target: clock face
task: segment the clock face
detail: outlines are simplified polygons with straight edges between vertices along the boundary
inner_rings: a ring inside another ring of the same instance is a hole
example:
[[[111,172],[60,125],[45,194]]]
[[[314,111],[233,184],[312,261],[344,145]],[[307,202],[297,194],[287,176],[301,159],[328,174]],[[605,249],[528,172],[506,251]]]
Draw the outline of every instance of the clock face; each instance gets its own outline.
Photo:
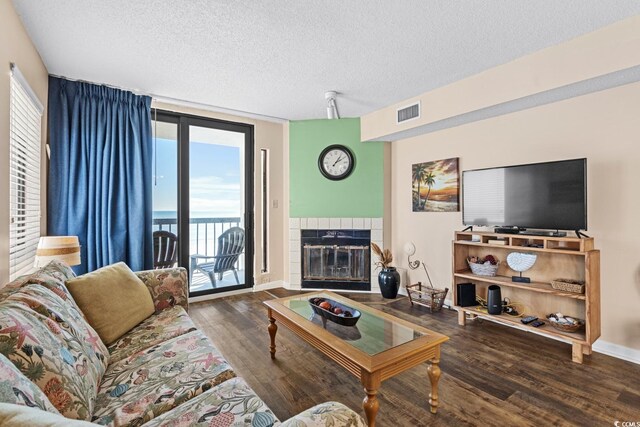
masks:
[[[338,180],[346,178],[352,172],[354,165],[354,158],[351,152],[347,147],[339,145],[333,145],[324,149],[320,155],[318,161],[318,165],[322,173],[327,179]]]

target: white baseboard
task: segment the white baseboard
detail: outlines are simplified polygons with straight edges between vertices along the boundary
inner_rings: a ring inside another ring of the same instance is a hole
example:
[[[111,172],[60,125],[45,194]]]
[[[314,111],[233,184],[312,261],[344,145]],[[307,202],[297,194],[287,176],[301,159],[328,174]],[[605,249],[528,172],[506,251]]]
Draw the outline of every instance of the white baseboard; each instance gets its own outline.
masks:
[[[301,290],[301,286],[299,285],[294,285],[289,282],[285,281],[283,281],[283,287],[288,290]]]
[[[280,280],[270,282],[261,284],[253,286],[253,292],[257,292],[267,290],[278,288],[286,288],[286,284],[284,281]]]
[[[309,292],[314,291],[323,291],[323,290],[335,292],[354,293],[371,293],[373,294],[380,293],[379,287],[377,285],[371,284],[371,291],[340,290],[324,289],[319,288],[315,289],[311,288],[305,288],[304,290]],[[299,291],[303,290],[300,285],[294,285],[288,282],[282,282],[282,287],[289,290]]]
[[[253,288],[245,288],[247,289],[242,289],[212,294],[199,296],[195,297],[189,297],[189,303],[194,303],[206,301],[225,297],[230,296],[253,292]]]
[[[247,293],[251,292],[255,292],[282,287],[285,287],[285,281],[279,280],[258,285],[254,285],[254,288],[249,288],[218,293],[189,298],[189,303],[193,303],[211,300],[219,298]]]
[[[628,361],[633,363],[640,364],[640,350],[627,347],[618,344],[612,343],[606,341],[598,340],[592,346],[593,351]]]

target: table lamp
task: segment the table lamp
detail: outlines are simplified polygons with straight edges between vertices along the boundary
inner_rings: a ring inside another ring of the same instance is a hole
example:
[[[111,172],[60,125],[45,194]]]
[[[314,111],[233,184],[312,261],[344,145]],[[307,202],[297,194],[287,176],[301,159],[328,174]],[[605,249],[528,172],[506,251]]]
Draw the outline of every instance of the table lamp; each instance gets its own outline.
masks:
[[[36,253],[34,264],[34,268],[39,268],[44,266],[54,260],[62,261],[71,266],[73,266],[81,264],[79,240],[77,236],[44,236],[40,238]]]

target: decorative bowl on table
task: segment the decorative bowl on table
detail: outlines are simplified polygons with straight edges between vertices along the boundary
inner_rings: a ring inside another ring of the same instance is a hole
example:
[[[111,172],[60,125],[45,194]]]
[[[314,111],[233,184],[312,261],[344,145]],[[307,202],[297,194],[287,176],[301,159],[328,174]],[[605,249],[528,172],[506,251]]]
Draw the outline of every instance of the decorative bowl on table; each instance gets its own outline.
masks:
[[[345,326],[355,326],[362,314],[357,310],[347,306],[341,303],[327,298],[317,297],[309,298],[309,303],[313,311],[320,316],[337,324]]]

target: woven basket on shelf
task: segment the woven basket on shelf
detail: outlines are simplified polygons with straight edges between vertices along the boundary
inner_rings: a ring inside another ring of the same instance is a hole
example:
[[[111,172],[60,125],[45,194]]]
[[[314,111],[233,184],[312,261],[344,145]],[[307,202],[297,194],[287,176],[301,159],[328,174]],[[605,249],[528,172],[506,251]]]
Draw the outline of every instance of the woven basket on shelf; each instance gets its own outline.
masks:
[[[565,324],[556,322],[550,319],[549,318],[549,323],[556,329],[564,332],[568,332],[572,333],[578,331],[584,327],[584,321],[580,320],[578,324]]]
[[[556,279],[551,281],[551,285],[553,289],[563,291],[575,293],[584,293],[585,283],[584,281],[581,281],[569,279]]]
[[[494,265],[488,262],[483,264],[476,263],[472,263],[467,260],[467,262],[473,274],[492,277],[496,276],[496,275],[500,262]]]

